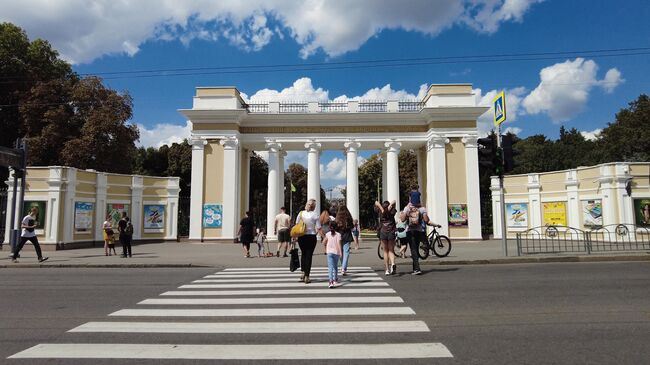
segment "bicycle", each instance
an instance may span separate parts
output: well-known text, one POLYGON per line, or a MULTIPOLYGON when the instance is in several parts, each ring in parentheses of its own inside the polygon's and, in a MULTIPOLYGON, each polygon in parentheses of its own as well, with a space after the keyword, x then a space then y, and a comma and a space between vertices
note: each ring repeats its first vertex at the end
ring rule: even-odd
MULTIPOLYGON (((377 253, 379 258, 382 260, 384 259, 384 251, 382 241, 380 240, 378 244, 377 253)), ((400 257, 400 249, 402 245, 397 238, 394 247, 394 252, 396 257, 400 257)))
POLYGON ((436 228, 440 228, 440 225, 430 225, 434 228, 432 230, 428 235, 426 241, 420 243, 418 250, 418 255, 421 259, 425 259, 429 257, 430 251, 436 256, 440 258, 448 256, 451 250, 451 240, 447 236, 441 235, 437 232, 436 228))

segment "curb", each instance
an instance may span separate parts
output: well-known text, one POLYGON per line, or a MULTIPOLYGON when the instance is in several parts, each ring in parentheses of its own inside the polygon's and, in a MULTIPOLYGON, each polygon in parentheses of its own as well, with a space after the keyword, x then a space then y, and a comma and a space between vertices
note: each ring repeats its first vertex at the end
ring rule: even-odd
POLYGON ((221 265, 215 265, 185 264, 117 264, 113 265, 109 264, 40 264, 22 264, 14 265, 0 264, 0 268, 8 268, 6 269, 15 268, 214 268, 221 267, 221 265))
MULTIPOLYGON (((420 261, 421 265, 477 265, 502 264, 520 264, 543 263, 564 263, 587 262, 641 262, 650 261, 650 255, 630 255, 622 256, 572 256, 550 257, 539 257, 525 258, 521 257, 513 258, 482 259, 472 260, 460 260, 438 261, 428 261, 424 260, 420 261)), ((407 265, 410 263, 405 263, 402 265, 407 265)))

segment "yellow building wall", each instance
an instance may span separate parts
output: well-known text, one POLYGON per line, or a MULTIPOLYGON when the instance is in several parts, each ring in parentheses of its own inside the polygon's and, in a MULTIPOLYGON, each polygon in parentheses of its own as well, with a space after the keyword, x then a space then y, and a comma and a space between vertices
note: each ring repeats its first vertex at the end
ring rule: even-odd
MULTIPOLYGON (((466 176, 465 153, 465 147, 460 138, 450 138, 450 142, 446 146, 446 162, 447 184, 447 196, 448 204, 467 204, 467 185, 466 176)), ((451 238, 466 237, 470 234, 467 226, 455 227, 449 226, 449 234, 451 238)))
MULTIPOLYGON (((213 141, 208 142, 204 149, 204 184, 203 188, 204 204, 223 204, 223 171, 224 155, 223 148, 218 141, 213 141)), ((219 238, 222 234, 222 228, 203 228, 203 237, 207 239, 212 238, 219 238)))

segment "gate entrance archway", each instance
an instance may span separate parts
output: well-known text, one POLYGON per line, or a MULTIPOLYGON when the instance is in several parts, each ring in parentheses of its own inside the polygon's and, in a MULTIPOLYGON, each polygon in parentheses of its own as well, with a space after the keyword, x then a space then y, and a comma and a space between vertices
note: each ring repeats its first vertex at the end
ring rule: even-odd
POLYGON ((477 105, 471 84, 431 85, 423 99, 418 101, 371 101, 283 103, 246 104, 235 87, 198 87, 193 102, 193 108, 178 110, 191 121, 192 167, 192 181, 190 215, 190 239, 232 241, 236 234, 239 220, 249 205, 249 151, 268 151, 269 174, 268 179, 267 232, 272 234, 274 218, 284 201, 284 157, 288 150, 306 150, 308 157, 307 197, 316 199, 320 208, 320 156, 323 149, 344 151, 346 158, 346 203, 355 219, 359 213, 358 174, 357 156, 361 149, 381 150, 383 155, 382 182, 385 200, 399 200, 399 182, 398 155, 401 149, 411 149, 417 152, 418 180, 425 204, 433 221, 442 225, 441 231, 453 238, 481 239, 481 225, 477 141, 477 118, 489 109, 477 105))

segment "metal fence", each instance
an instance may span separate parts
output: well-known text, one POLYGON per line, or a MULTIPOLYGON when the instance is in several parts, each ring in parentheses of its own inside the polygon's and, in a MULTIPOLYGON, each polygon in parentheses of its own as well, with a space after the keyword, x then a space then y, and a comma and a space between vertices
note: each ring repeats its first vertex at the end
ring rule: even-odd
POLYGON ((386 112, 387 110, 387 105, 386 101, 361 101, 363 102, 359 102, 358 109, 359 112, 386 112))
POLYGON ((650 251, 650 228, 637 226, 632 224, 617 224, 600 227, 588 231, 566 226, 545 226, 533 228, 516 234, 517 251, 519 256, 529 254, 581 253, 586 254, 609 252, 642 251, 650 251))

